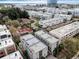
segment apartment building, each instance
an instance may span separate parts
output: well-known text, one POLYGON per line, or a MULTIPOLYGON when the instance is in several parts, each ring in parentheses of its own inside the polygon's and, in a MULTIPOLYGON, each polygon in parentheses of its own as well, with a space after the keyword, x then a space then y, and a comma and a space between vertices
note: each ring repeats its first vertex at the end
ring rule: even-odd
POLYGON ((16 47, 12 39, 6 39, 8 40, 0 41, 0 58, 5 56, 16 51, 16 47))
POLYGON ((71 20, 72 19, 72 15, 60 14, 55 14, 54 18, 61 18, 67 21, 71 20))
POLYGON ((48 47, 44 44, 38 39, 31 34, 27 34, 29 35, 24 35, 20 37, 22 46, 23 46, 23 50, 24 48, 28 53, 31 59, 40 59, 42 57, 46 57, 48 54, 48 47))
POLYGON ((7 28, 6 25, 0 25, 0 41, 5 40, 11 38, 12 40, 12 36, 10 32, 7 28))
POLYGON ((21 52, 17 51, 15 52, 10 54, 4 57, 0 58, 1 59, 23 59, 23 58, 20 53, 21 52))
POLYGON ((44 12, 44 13, 41 11, 28 11, 28 12, 31 18, 32 17, 37 17, 43 20, 49 19, 52 18, 52 13, 50 13, 44 12))
POLYGON ((68 9, 68 12, 71 13, 74 17, 78 17, 79 15, 79 8, 71 8, 73 9, 68 9))
POLYGON ((23 58, 20 53, 21 52, 17 51, 17 49, 14 42, 13 42, 11 33, 10 32, 5 25, 0 25, 0 59, 23 59, 23 58))
POLYGON ((53 30, 49 32, 51 35, 61 40, 59 40, 61 43, 62 39, 64 39, 74 36, 74 35, 79 33, 79 22, 73 22, 73 23, 63 26, 59 28, 53 30))
POLYGON ((39 38, 41 41, 47 45, 50 52, 53 53, 53 51, 59 44, 58 39, 57 39, 54 37, 50 35, 42 30, 35 32, 35 36, 39 38))
POLYGON ((42 28, 46 28, 47 27, 56 25, 64 22, 65 21, 61 18, 50 18, 52 19, 44 20, 40 20, 39 23, 42 27, 42 28))

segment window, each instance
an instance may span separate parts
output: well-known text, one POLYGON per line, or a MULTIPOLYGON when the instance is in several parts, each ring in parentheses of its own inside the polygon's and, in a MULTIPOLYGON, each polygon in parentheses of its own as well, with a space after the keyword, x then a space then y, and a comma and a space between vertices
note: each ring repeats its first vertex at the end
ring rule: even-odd
POLYGON ((5 56, 6 54, 4 50, 5 49, 1 50, 0 51, 0 58, 5 56))
POLYGON ((11 35, 8 35, 8 37, 11 37, 11 35))
POLYGON ((2 39, 6 38, 8 36, 6 35, 2 35, 1 38, 2 39))

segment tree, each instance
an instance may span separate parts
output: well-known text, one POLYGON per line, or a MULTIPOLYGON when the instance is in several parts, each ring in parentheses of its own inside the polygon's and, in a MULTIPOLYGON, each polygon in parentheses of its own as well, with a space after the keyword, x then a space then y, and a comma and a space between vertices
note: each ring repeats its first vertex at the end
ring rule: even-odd
POLYGON ((4 23, 7 25, 12 25, 12 21, 13 20, 9 19, 4 23))
POLYGON ((7 14, 7 10, 0 10, 0 13, 6 15, 7 14))
POLYGON ((15 8, 15 9, 19 16, 19 18, 22 18, 22 10, 21 12, 20 8, 15 8))
POLYGON ((19 25, 20 27, 20 25, 19 21, 15 20, 13 20, 12 23, 12 25, 15 25, 13 26, 17 28, 19 25))
POLYGON ((20 8, 8 8, 10 9, 0 10, 0 14, 1 12, 5 17, 7 14, 9 18, 13 20, 16 20, 18 18, 28 18, 29 20, 29 16, 28 12, 24 11, 26 10, 22 11, 21 10, 20 8))
POLYGON ((68 38, 70 39, 66 39, 63 44, 64 44, 64 47, 71 53, 73 53, 69 56, 73 56, 78 52, 79 48, 79 40, 78 40, 75 38, 68 38))
POLYGON ((59 51, 60 53, 63 48, 64 50, 64 46, 65 45, 61 44, 60 45, 56 47, 53 51, 53 54, 56 58, 57 54, 59 54, 59 51))
POLYGON ((15 9, 11 9, 7 11, 9 12, 7 13, 9 18, 13 20, 19 18, 19 14, 17 13, 15 9))
POLYGON ((28 12, 24 11, 22 11, 22 18, 28 18, 29 20, 29 16, 28 12))

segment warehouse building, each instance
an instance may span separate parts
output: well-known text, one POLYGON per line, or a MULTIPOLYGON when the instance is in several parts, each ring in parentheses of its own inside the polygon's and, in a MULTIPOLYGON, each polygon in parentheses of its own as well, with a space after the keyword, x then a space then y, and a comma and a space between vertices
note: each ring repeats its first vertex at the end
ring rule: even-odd
POLYGON ((46 57, 48 54, 48 47, 35 37, 31 34, 26 35, 22 36, 21 36, 20 40, 21 38, 21 44, 22 44, 24 49, 27 50, 28 53, 31 59, 40 59, 42 57, 46 57))
POLYGON ((59 43, 58 44, 58 39, 57 39, 54 37, 53 37, 47 33, 42 30, 35 32, 35 36, 37 37, 43 42, 47 45, 50 52, 53 53, 53 50, 57 47, 59 43))
POLYGON ((79 33, 79 22, 73 22, 73 23, 66 25, 56 29, 49 32, 51 35, 61 40, 59 40, 61 43, 62 39, 64 39, 74 36, 74 35, 79 33))

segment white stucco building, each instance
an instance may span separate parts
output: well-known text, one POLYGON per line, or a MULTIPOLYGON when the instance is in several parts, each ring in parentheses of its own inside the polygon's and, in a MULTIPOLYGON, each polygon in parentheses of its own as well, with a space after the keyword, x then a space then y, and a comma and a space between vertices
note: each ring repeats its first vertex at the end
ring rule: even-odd
POLYGON ((79 34, 79 22, 73 22, 73 23, 63 26, 59 28, 53 30, 49 32, 51 35, 59 39, 60 43, 62 40, 63 39, 65 39, 73 36, 77 34, 78 32, 79 34))
POLYGON ((12 36, 10 32, 7 28, 6 25, 0 25, 0 41, 8 39, 12 39, 12 36))
POLYGON ((42 30, 35 32, 35 36, 37 37, 44 43, 48 46, 49 51, 53 54, 53 50, 59 45, 58 39, 57 39, 54 37, 50 35, 42 30))
POLYGON ((31 34, 26 35, 22 36, 19 38, 21 39, 21 43, 25 51, 26 50, 27 51, 31 59, 40 59, 42 57, 46 57, 48 54, 48 47, 38 39, 31 34))
POLYGON ((49 27, 50 26, 54 26, 58 24, 63 23, 64 19, 60 18, 50 18, 52 19, 44 20, 39 21, 39 23, 42 27, 43 28, 49 27))

